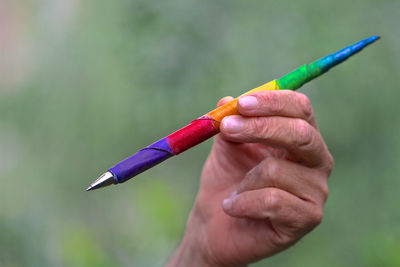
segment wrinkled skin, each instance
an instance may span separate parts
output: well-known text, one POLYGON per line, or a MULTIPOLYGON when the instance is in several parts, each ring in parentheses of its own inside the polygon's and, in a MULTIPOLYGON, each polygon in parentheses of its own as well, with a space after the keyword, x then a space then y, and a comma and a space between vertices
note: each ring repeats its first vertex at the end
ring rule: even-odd
MULTIPOLYGON (((287 90, 258 92, 242 97, 238 103, 239 115, 224 117, 220 127, 221 133, 216 136, 211 152, 204 166, 199 192, 189 219, 185 235, 179 247, 170 260, 167 266, 243 266, 282 251, 297 241, 321 222, 323 213, 323 207, 328 195, 327 180, 333 167, 333 160, 319 132, 310 102, 306 96, 300 93, 287 90)), ((220 99, 218 106, 230 101, 231 97, 220 99)))

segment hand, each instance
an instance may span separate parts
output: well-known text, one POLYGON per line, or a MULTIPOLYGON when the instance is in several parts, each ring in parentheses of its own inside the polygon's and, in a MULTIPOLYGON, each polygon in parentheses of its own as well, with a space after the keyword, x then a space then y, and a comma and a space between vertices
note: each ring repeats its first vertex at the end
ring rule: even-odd
MULTIPOLYGON (((225 117, 220 126, 221 133, 216 136, 212 149, 203 169, 199 192, 188 222, 186 233, 181 244, 170 261, 169 266, 241 266, 272 255, 289 247, 321 222, 323 213, 323 206, 328 196, 327 179, 333 167, 333 160, 319 132, 310 102, 305 95, 294 91, 283 90, 258 92, 240 98, 238 104, 240 115, 225 117)), ((233 99, 227 97, 220 100, 219 106, 233 99)))

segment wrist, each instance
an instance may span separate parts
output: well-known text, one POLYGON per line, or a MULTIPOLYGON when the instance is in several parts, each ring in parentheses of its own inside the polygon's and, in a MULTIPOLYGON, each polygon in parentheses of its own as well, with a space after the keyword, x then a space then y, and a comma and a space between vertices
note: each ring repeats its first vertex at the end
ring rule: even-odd
POLYGON ((196 206, 195 206, 189 218, 186 231, 184 236, 180 244, 168 262, 167 267, 184 267, 188 266, 199 267, 215 267, 219 265, 213 264, 208 255, 207 250, 207 241, 205 240, 207 236, 204 229, 206 223, 201 220, 201 216, 197 216, 196 210, 196 206))
POLYGON ((211 264, 201 249, 199 245, 194 242, 188 236, 187 238, 186 234, 181 243, 174 253, 166 266, 167 267, 184 267, 188 266, 199 267, 214 267, 218 265, 211 264))
POLYGON ((207 220, 202 215, 203 213, 198 210, 195 205, 195 207, 192 211, 187 227, 186 232, 180 244, 173 254, 166 265, 166 267, 185 267, 189 266, 194 267, 244 267, 248 265, 244 264, 230 264, 222 262, 215 258, 215 256, 208 242, 207 225, 207 220))

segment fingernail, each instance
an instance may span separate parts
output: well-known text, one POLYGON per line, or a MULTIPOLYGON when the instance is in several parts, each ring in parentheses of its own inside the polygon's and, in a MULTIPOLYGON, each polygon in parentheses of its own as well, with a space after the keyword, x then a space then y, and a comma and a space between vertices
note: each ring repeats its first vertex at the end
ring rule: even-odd
POLYGON ((230 210, 232 206, 233 200, 232 198, 228 198, 224 200, 223 201, 222 205, 225 210, 230 210))
POLYGON ((230 198, 232 198, 236 196, 237 195, 237 191, 236 191, 232 192, 232 194, 230 196, 230 198))
POLYGON ((256 109, 258 105, 258 101, 256 97, 252 96, 244 96, 240 97, 238 101, 239 101, 239 105, 243 108, 249 110, 256 109))
POLYGON ((236 133, 241 131, 243 127, 243 124, 240 118, 234 117, 225 117, 222 122, 224 130, 231 133, 236 133))

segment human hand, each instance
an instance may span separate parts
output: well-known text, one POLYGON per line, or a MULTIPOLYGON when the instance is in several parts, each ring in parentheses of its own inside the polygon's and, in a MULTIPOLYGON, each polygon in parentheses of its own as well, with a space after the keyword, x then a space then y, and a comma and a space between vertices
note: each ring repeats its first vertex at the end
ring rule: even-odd
MULTIPOLYGON (((241 266, 272 255, 289 247, 322 221, 323 207, 328 195, 327 180, 333 167, 333 160, 319 132, 310 102, 306 96, 297 92, 286 90, 257 92, 240 98, 238 102, 239 115, 224 117, 220 127, 221 132, 216 137, 210 154, 203 169, 199 192, 188 222, 186 232, 181 244, 167 266, 241 266)), ((230 101, 232 97, 225 97, 219 102, 218 106, 230 101)))

